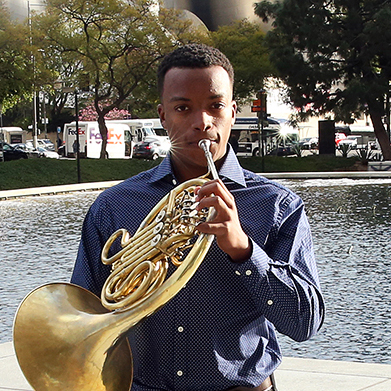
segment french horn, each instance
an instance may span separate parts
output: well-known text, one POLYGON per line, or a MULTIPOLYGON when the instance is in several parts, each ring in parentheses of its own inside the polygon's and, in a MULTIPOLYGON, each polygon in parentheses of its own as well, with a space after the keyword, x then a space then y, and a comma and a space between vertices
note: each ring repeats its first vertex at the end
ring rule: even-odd
MULTIPOLYGON (((196 226, 198 222, 213 219, 214 209, 198 212, 195 207, 195 188, 209 180, 205 177, 190 180, 177 186, 154 207, 131 238, 125 229, 113 233, 104 246, 101 258, 105 264, 111 265, 112 271, 102 290, 101 299, 85 289, 69 283, 50 283, 37 288, 27 295, 18 308, 14 321, 13 338, 16 355, 19 365, 27 380, 36 391, 127 391, 131 389, 133 375, 131 351, 126 336, 128 330, 146 317, 152 314, 173 298, 192 277, 203 260, 215 236, 197 232, 196 226), (121 250, 109 258, 109 251, 114 242, 121 241, 121 250), (166 278, 170 261, 176 268, 170 277, 166 278)), ((199 145, 204 151, 212 178, 219 178, 209 149, 210 140, 201 140, 199 145)))

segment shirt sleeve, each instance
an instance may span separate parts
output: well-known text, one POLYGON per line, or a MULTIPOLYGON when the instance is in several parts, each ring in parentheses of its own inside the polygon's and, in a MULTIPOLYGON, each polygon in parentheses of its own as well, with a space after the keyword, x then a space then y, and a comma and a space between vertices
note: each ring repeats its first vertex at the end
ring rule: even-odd
POLYGON ((312 239, 309 225, 302 200, 298 196, 288 199, 285 207, 281 207, 277 221, 270 233, 265 244, 261 246, 252 238, 253 249, 252 256, 246 261, 240 264, 235 264, 236 273, 240 275, 246 288, 250 291, 256 305, 268 320, 273 323, 277 330, 297 341, 307 340, 319 330, 323 322, 324 316, 324 303, 320 287, 312 243, 312 239))
POLYGON ((100 297, 102 287, 110 272, 110 267, 101 263, 101 255, 102 249, 107 239, 106 237, 99 228, 100 224, 97 223, 99 219, 99 213, 95 212, 94 204, 88 212, 83 223, 81 238, 79 246, 78 253, 71 279, 71 283, 78 285, 85 288, 100 297))

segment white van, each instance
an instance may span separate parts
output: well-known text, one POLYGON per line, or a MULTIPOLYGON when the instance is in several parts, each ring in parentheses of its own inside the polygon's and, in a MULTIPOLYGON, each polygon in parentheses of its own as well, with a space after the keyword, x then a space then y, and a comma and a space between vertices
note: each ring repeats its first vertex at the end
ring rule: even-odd
POLYGON ((27 131, 26 131, 19 127, 2 127, 0 130, 0 134, 2 134, 4 138, 4 142, 8 143, 9 144, 21 144, 26 142, 27 135, 27 131))
MULTIPOLYGON (((78 131, 79 135, 80 154, 82 157, 93 158, 99 158, 101 153, 102 139, 99 129, 99 125, 98 122, 88 121, 79 121, 79 127, 78 131)), ((108 129, 107 137, 106 158, 126 158, 126 142, 130 142, 131 135, 129 126, 121 123, 110 123, 107 120, 106 125, 108 129)), ((65 156, 74 158, 76 149, 74 148, 76 141, 76 121, 64 125, 64 138, 65 156)))

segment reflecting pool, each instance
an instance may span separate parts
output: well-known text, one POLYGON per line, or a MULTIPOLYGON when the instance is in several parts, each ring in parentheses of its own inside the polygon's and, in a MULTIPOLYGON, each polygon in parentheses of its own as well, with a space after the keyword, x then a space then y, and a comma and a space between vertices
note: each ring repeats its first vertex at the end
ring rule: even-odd
MULTIPOLYGON (((331 180, 279 180, 279 182, 292 189, 304 199, 313 234, 319 272, 326 303, 326 320, 320 333, 310 341, 297 343, 284 336, 280 336, 283 353, 287 356, 385 363, 391 364, 391 239, 391 214, 389 206, 391 198, 391 180, 362 180, 335 179, 331 180)), ((69 281, 77 251, 82 222, 85 214, 99 192, 85 192, 62 195, 34 197, 4 201, 0 201, 0 259, 1 263, 0 286, 0 343, 10 341, 12 337, 12 322, 18 305, 26 294, 39 285, 56 281, 69 281)))

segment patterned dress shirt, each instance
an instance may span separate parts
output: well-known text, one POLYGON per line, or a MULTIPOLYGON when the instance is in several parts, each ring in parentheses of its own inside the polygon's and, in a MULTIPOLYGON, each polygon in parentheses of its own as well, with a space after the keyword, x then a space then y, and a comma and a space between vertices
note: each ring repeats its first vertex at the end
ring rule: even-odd
MULTIPOLYGON (((252 257, 240 264, 232 263, 228 256, 214 242, 195 274, 182 290, 161 309, 132 328, 128 334, 133 356, 134 376, 132 391, 219 391, 235 386, 255 387, 262 383, 280 364, 282 358, 275 329, 297 341, 307 340, 319 330, 323 321, 324 307, 313 251, 311 235, 302 200, 289 189, 242 168, 231 148, 218 174, 235 198, 242 227, 253 243, 252 257)), ((173 173, 168 155, 159 166, 130 178, 100 194, 85 218, 79 250, 71 282, 86 288, 99 296, 103 285, 110 272, 110 267, 102 264, 100 258, 102 247, 113 232, 120 228, 126 228, 132 236, 150 210, 177 184, 173 173)))

